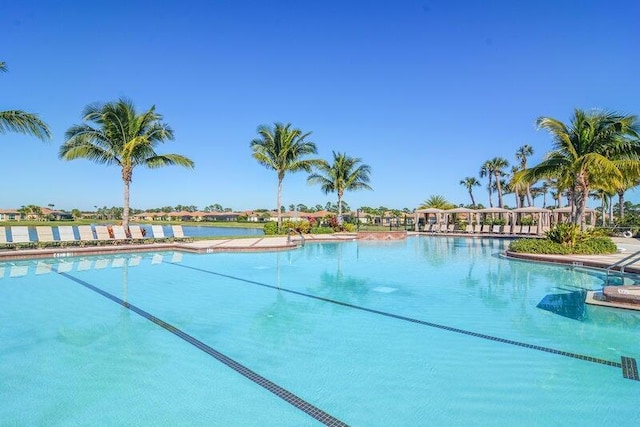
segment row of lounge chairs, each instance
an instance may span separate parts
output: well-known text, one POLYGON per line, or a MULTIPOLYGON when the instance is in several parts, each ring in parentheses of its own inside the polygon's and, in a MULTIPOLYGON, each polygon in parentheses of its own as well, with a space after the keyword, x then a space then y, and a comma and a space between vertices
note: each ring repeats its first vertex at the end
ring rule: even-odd
POLYGON ((22 226, 0 227, 0 247, 22 247, 45 246, 61 246, 94 244, 115 243, 166 241, 180 241, 186 239, 181 225, 171 225, 172 235, 165 235, 163 225, 151 225, 151 236, 146 236, 140 226, 130 226, 127 231, 122 225, 109 226, 105 225, 97 225, 93 227, 89 225, 81 225, 77 227, 77 238, 73 226, 57 226, 58 240, 54 238, 53 226, 35 226, 36 241, 31 239, 28 226, 22 226), (8 239, 7 230, 10 236, 8 239))
MULTIPOLYGON (((465 227, 461 228, 456 224, 427 224, 423 230, 424 232, 431 233, 453 233, 476 234, 485 234, 518 235, 539 235, 538 229, 538 225, 503 225, 477 224, 473 225, 469 224, 465 227)), ((548 230, 548 227, 542 227, 542 234, 548 230)))

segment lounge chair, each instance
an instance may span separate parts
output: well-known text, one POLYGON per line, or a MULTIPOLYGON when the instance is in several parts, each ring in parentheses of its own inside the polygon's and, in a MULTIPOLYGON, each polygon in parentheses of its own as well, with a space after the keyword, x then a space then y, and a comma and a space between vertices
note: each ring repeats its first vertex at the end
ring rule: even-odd
POLYGON ((54 241, 53 230, 51 226, 36 226, 36 231, 38 243, 53 243, 54 241))
POLYGON ((78 230, 80 238, 80 241, 83 243, 89 242, 93 242, 97 239, 96 238, 93 231, 91 226, 89 225, 80 225, 79 227, 78 225, 78 230))
POLYGON ((152 234, 154 239, 165 239, 165 237, 164 230, 162 225, 152 225, 152 234))
POLYGON ((185 238, 185 237, 182 225, 173 225, 171 226, 172 230, 174 239, 179 239, 181 240, 185 238))
POLYGON ((95 226, 96 237, 98 241, 114 241, 110 234, 107 226, 102 225, 99 225, 95 226))
POLYGON ((473 226, 473 233, 481 233, 482 229, 482 228, 481 224, 478 223, 473 226))
POLYGON ((528 225, 523 225, 522 228, 521 234, 525 235, 529 234, 530 226, 528 225))
POLYGON ((491 225, 487 224, 483 224, 482 226, 481 233, 489 233, 491 230, 491 225))
POLYGON ((124 241, 128 240, 124 227, 121 225, 117 225, 112 227, 113 235, 115 240, 120 241, 124 241))
POLYGON ((6 230, 4 226, 0 226, 0 245, 7 245, 8 243, 6 232, 6 230))
POLYGON ((448 224, 447 228, 447 232, 450 233, 452 233, 456 231, 456 225, 454 224, 448 224))
POLYGON ((465 233, 470 234, 474 232, 474 228, 473 225, 469 224, 467 224, 465 228, 465 233))
POLYGON ((142 232, 142 231, 141 227, 136 225, 137 226, 130 226, 129 229, 130 234, 132 239, 138 240, 142 240, 145 238, 142 232))
POLYGON ((493 225, 491 231, 494 234, 500 234, 501 232, 501 226, 499 225, 493 225))
POLYGON ((75 235, 73 231, 73 227, 71 226, 58 226, 58 228, 59 238, 60 242, 75 242, 76 240, 75 235))
POLYGON ((515 235, 521 235, 522 233, 522 225, 515 225, 513 228, 512 233, 515 235))
POLYGON ((28 228, 27 226, 11 226, 11 235, 13 243, 24 243, 31 244, 28 228))

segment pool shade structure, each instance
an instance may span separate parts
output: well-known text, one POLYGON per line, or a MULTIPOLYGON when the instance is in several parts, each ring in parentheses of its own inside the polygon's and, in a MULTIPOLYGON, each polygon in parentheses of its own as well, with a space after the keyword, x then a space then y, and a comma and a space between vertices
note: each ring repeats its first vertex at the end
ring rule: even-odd
POLYGON ((532 207, 525 207, 514 209, 513 212, 515 216, 514 220, 514 224, 522 225, 522 220, 526 217, 531 217, 531 218, 536 226, 537 234, 543 234, 551 225, 551 215, 552 211, 548 209, 540 207, 532 207))
POLYGON ((443 222, 442 215, 445 210, 437 208, 427 208, 423 209, 418 209, 414 211, 415 215, 415 231, 419 231, 419 219, 424 217, 425 221, 424 222, 425 226, 427 224, 436 223, 438 224, 443 222), (433 216, 434 220, 430 221, 433 216))
MULTIPOLYGON (((551 211, 551 214, 553 218, 553 224, 562 223, 566 223, 571 221, 572 207, 564 207, 562 208, 556 208, 551 211)), ((587 217, 587 224, 591 226, 595 226, 596 220, 596 209, 586 208, 585 209, 584 213, 587 217)))

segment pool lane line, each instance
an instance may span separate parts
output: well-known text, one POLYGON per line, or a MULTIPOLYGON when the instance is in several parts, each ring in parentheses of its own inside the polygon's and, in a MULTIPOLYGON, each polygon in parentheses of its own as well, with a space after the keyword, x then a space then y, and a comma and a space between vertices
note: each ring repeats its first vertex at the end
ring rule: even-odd
POLYGON ((636 369, 635 377, 633 374, 633 366, 636 366, 636 360, 632 358, 621 356, 621 362, 616 362, 598 358, 546 347, 493 336, 435 323, 383 311, 323 297, 294 290, 280 287, 200 268, 176 263, 169 263, 173 265, 238 281, 318 300, 379 315, 422 325, 451 332, 516 346, 563 356, 622 369, 624 378, 639 380, 636 369))
POLYGON ((348 427, 348 424, 336 418, 324 411, 248 368, 233 359, 214 349, 203 342, 190 335, 178 328, 156 317, 142 309, 119 298, 114 295, 78 278, 67 273, 55 270, 58 274, 83 286, 101 295, 147 319, 201 350, 258 385, 264 388, 295 407, 304 412, 325 425, 333 427, 348 427))

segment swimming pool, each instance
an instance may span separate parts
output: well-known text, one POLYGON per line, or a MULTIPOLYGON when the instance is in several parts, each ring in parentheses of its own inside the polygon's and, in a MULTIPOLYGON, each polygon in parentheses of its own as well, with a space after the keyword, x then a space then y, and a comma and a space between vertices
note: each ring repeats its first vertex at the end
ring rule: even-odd
POLYGON ((594 271, 508 260, 497 256, 506 243, 499 240, 419 236, 402 241, 315 243, 291 252, 194 254, 168 252, 0 263, 0 424, 5 425, 275 425, 318 425, 321 418, 325 423, 374 426, 439 425, 639 425, 640 382, 624 377, 621 361, 640 357, 640 315, 602 307, 582 306, 576 296, 603 283, 594 271))

